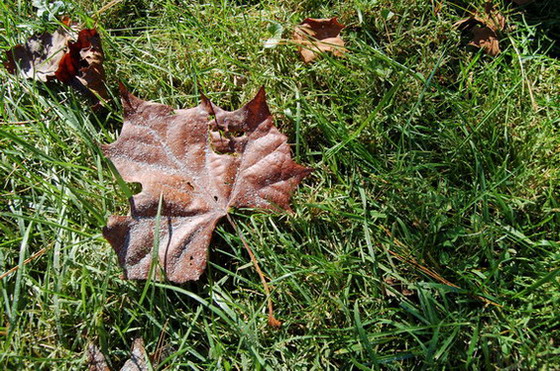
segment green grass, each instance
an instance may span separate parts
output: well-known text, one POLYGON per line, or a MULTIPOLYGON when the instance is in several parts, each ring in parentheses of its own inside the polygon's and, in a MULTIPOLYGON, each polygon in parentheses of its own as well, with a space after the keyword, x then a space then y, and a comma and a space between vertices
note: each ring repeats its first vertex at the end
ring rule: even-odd
MULTIPOLYGON (((294 215, 268 215, 255 210, 237 210, 234 216, 271 282, 277 317, 285 323, 279 331, 267 327, 264 291, 237 234, 226 222, 219 225, 212 241, 207 274, 198 282, 177 286, 162 282, 134 282, 121 280, 116 256, 100 232, 108 216, 128 213, 127 193, 97 145, 115 141, 123 121, 116 95, 109 113, 96 115, 67 87, 25 81, 0 69, 0 157, 0 274, 14 267, 20 268, 0 280, 0 368, 5 369, 85 369, 87 343, 98 344, 114 369, 126 362, 133 338, 143 337, 148 354, 158 354, 154 369, 542 369, 560 369, 560 185, 560 63, 551 40, 558 36, 560 16, 554 0, 542 0, 523 9, 497 2, 512 26, 501 41, 503 53, 493 59, 465 47, 466 39, 451 26, 465 15, 466 2, 394 0, 299 1, 123 1, 105 11, 95 23, 102 36, 110 89, 122 81, 139 97, 183 108, 197 105, 201 91, 225 109, 234 109, 250 99, 263 84, 277 125, 289 136, 297 161, 315 169, 293 196, 294 215), (335 16, 349 27, 342 33, 350 51, 342 60, 326 55, 315 64, 304 65, 288 42, 271 49, 262 48, 272 21, 282 25, 287 39, 293 26, 307 17, 335 16), (400 282, 413 293, 404 296, 400 286, 389 287, 388 277, 400 282)), ((54 21, 39 20, 29 2, 8 0, 0 5, 0 47, 5 51, 34 33, 57 26, 54 21)), ((104 1, 73 2, 75 18, 93 26, 93 16, 104 1)))

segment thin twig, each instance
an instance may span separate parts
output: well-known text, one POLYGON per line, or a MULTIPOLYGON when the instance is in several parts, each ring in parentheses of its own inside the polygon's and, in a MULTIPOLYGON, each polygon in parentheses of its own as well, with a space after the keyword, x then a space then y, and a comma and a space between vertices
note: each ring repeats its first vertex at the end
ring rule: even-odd
POLYGON ((273 306, 271 298, 269 286, 254 254, 252 250, 249 246, 240 230, 229 214, 226 214, 228 220, 233 227, 236 231, 242 242, 250 257, 254 267, 258 274, 261 280, 267 298, 268 308, 268 321, 269 325, 275 328, 279 328, 283 323, 276 319, 273 314, 273 306))

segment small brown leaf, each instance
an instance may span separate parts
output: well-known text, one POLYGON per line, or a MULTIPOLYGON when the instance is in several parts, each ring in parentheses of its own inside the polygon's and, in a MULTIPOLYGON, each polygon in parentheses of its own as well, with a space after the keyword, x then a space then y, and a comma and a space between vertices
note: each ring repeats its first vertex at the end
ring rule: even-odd
POLYGON ((209 245, 213 231, 218 221, 227 214, 232 207, 247 207, 274 210, 289 210, 290 195, 298 184, 311 170, 292 161, 288 139, 274 126, 262 88, 254 99, 239 110, 228 112, 214 105, 204 96, 199 107, 177 110, 165 105, 144 101, 132 95, 121 86, 125 122, 117 142, 103 147, 103 151, 112 161, 125 181, 142 183, 142 192, 130 198, 131 216, 111 216, 102 233, 116 251, 127 279, 148 279, 152 259, 155 233, 159 233, 159 247, 157 257, 167 279, 179 283, 198 279, 205 269, 209 245), (155 231, 160 195, 162 199, 159 231, 155 231))
MULTIPOLYGON (((144 342, 142 338, 136 338, 133 342, 131 349, 131 356, 125 363, 119 371, 147 371, 148 369, 149 360, 145 350, 144 342)), ((105 357, 98 347, 94 344, 89 344, 86 352, 87 354, 87 363, 89 371, 109 371, 111 370, 108 365, 105 357)))
POLYGON ((94 343, 88 345, 86 353, 87 353, 87 363, 89 371, 111 371, 107 364, 105 357, 101 351, 94 343))
POLYGON ((486 2, 484 12, 474 12, 472 16, 461 20, 455 23, 454 26, 463 31, 470 31, 472 35, 472 39, 468 44, 482 49, 487 54, 491 56, 497 56, 500 52, 498 33, 506 29, 506 20, 504 16, 495 10, 491 2, 486 2))
POLYGON ((485 27, 475 26, 471 31, 473 35, 473 40, 468 44, 483 49, 485 53, 493 57, 499 54, 500 50, 498 38, 496 32, 489 27, 485 27))
MULTIPOLYGON (((414 294, 415 293, 411 290, 399 280, 395 278, 391 277, 384 278, 384 282, 388 287, 392 287, 395 291, 399 292, 404 296, 410 296, 414 294)), ((395 297, 397 296, 393 291, 384 289, 385 293, 385 294, 390 297, 395 297)))
POLYGON ((26 78, 33 79, 45 82, 53 79, 61 61, 67 51, 67 43, 70 38, 70 34, 66 29, 60 28, 51 34, 45 33, 31 37, 25 44, 16 46, 10 50, 6 52, 6 60, 4 64, 9 73, 16 74, 18 71, 17 67, 19 66, 21 75, 26 78))
POLYGON ((497 32, 505 30, 506 22, 506 18, 500 13, 495 9, 493 3, 487 2, 485 5, 485 9, 484 13, 480 14, 477 18, 488 27, 497 32))
POLYGON ((69 52, 65 54, 59 65, 56 75, 57 79, 71 86, 87 95, 96 94, 104 100, 108 100, 109 96, 105 86, 105 74, 103 66, 104 55, 101 45, 101 40, 99 35, 95 29, 84 29, 79 32, 77 41, 68 43, 69 52))
POLYGON ((16 46, 12 49, 6 52, 7 59, 4 64, 8 71, 13 74, 19 73, 23 77, 44 82, 56 79, 74 88, 90 97, 94 103, 98 103, 98 96, 105 100, 109 97, 105 84, 105 76, 102 63, 104 58, 99 35, 95 29, 83 29, 76 34, 76 25, 74 24, 69 28, 60 28, 52 34, 45 33, 31 37, 25 44, 16 46))
POLYGON ((131 352, 131 358, 125 362, 123 366, 120 371, 148 371, 148 365, 149 361, 147 358, 143 338, 138 338, 133 341, 131 352))
POLYGON ((293 42, 298 45, 298 51, 305 63, 310 63, 318 57, 318 53, 330 51, 336 56, 341 56, 347 51, 344 47, 344 41, 339 37, 341 30, 346 27, 339 23, 336 17, 329 19, 318 19, 308 18, 303 21, 300 25, 296 26, 293 36, 293 42))

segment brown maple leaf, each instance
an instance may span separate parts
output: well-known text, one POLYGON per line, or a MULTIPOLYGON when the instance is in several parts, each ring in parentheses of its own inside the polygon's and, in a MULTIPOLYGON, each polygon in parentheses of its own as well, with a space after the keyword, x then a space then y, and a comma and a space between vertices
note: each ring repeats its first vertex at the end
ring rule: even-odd
POLYGON ((99 102, 98 97, 107 100, 109 95, 105 86, 105 76, 103 65, 104 58, 99 35, 95 29, 84 29, 78 32, 76 31, 77 25, 72 23, 68 28, 60 28, 51 34, 45 33, 31 37, 25 44, 16 46, 6 52, 6 60, 4 64, 7 70, 14 75, 18 73, 23 77, 44 82, 58 80, 76 89, 90 98, 95 103, 99 102))
POLYGON ((506 26, 506 18, 501 14, 495 10, 493 4, 490 2, 486 2, 484 12, 474 12, 470 17, 460 20, 453 25, 463 31, 470 31, 472 35, 472 39, 468 44, 481 49, 487 54, 491 56, 497 56, 500 52, 498 33, 504 30, 506 26))
POLYGON ((318 53, 330 51, 336 56, 341 56, 347 51, 344 47, 344 42, 340 37, 340 32, 346 27, 339 23, 336 17, 329 19, 318 19, 308 18, 303 21, 300 25, 296 26, 293 36, 293 42, 298 45, 298 51, 305 63, 310 63, 318 57, 318 53))
POLYGON ((205 96, 196 108, 175 110, 167 105, 144 101, 132 95, 121 85, 124 114, 124 125, 117 141, 103 147, 103 152, 114 164, 125 181, 142 183, 142 192, 131 197, 131 216, 111 216, 102 234, 114 247, 127 279, 148 279, 152 260, 155 234, 159 234, 158 260, 167 279, 179 283, 198 279, 205 269, 209 243, 216 224, 233 207, 246 207, 273 210, 290 210, 289 202, 292 191, 311 170, 294 162, 285 136, 274 126, 262 88, 253 100, 240 109, 230 112, 213 105, 205 96), (161 196, 160 232, 156 230, 161 196))

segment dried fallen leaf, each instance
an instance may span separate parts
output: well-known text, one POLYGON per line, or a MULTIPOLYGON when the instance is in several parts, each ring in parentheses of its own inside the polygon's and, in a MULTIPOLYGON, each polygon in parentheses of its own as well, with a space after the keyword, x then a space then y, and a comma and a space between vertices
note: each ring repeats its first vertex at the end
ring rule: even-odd
POLYGON ((26 78, 47 82, 55 79, 67 84, 90 97, 94 102, 98 104, 98 96, 105 100, 109 97, 105 84, 105 76, 102 62, 104 58, 99 35, 95 29, 84 29, 78 32, 75 30, 76 24, 69 28, 60 28, 51 34, 45 33, 31 37, 25 44, 16 46, 5 53, 7 59, 3 64, 12 75, 17 73, 26 78))
POLYGON ((329 19, 318 19, 308 18, 303 21, 300 25, 296 26, 293 36, 293 42, 298 45, 298 50, 302 58, 305 63, 310 63, 318 57, 318 53, 330 51, 336 56, 341 56, 347 51, 344 47, 344 41, 339 37, 341 30, 346 27, 339 23, 336 17, 329 19))
POLYGON ((59 68, 56 72, 56 78, 65 83, 86 94, 89 92, 99 95, 103 100, 107 100, 109 96, 105 86, 105 74, 103 66, 104 55, 101 45, 101 38, 95 29, 84 29, 79 32, 77 41, 68 43, 69 52, 65 54, 60 63, 59 68))
POLYGON ((491 2, 486 2, 484 12, 475 12, 469 17, 461 20, 455 23, 454 26, 463 31, 470 31, 472 35, 472 39, 468 44, 475 47, 480 48, 487 54, 494 57, 500 53, 499 40, 498 33, 504 30, 506 25, 506 20, 504 16, 495 10, 491 2))
POLYGON ((203 95, 201 104, 195 108, 175 110, 168 106, 144 101, 132 95, 121 86, 124 115, 124 123, 121 134, 116 142, 103 147, 104 154, 111 159, 125 181, 142 183, 142 192, 131 198, 131 216, 111 216, 102 233, 116 251, 127 279, 147 279, 152 261, 155 232, 160 195, 162 199, 160 220, 158 260, 167 279, 179 283, 198 279, 205 269, 209 243, 216 224, 233 207, 247 207, 274 210, 290 210, 289 203, 292 191, 311 170, 292 161, 288 140, 274 125, 266 102, 264 88, 260 90, 254 99, 239 110, 228 112, 214 105, 203 95))
MULTIPOLYGON (((133 342, 131 349, 131 356, 119 371, 147 371, 149 362, 145 349, 143 338, 136 338, 133 342)), ((106 358, 97 346, 93 344, 89 344, 87 350, 87 363, 89 371, 109 371, 111 370, 107 364, 106 358)))
POLYGON ((120 371, 147 371, 148 367, 149 359, 148 361, 145 349, 144 342, 142 338, 138 338, 133 341, 131 352, 131 358, 125 362, 123 366, 120 371))
POLYGON ((472 35, 472 41, 468 44, 480 48, 485 51, 485 53, 493 57, 499 55, 500 51, 498 36, 494 30, 488 27, 475 26, 471 31, 472 35))
POLYGON ((26 78, 33 79, 45 82, 54 78, 60 62, 67 51, 66 45, 69 38, 69 34, 66 29, 60 28, 51 34, 45 33, 31 37, 24 45, 17 45, 6 53, 7 59, 4 64, 9 73, 16 74, 19 66, 20 70, 20 74, 26 78))
POLYGON ((88 345, 86 352, 87 354, 87 363, 89 371, 111 371, 106 361, 105 357, 101 351, 94 343, 88 345))
MULTIPOLYGON (((414 292, 412 291, 404 284, 399 280, 393 277, 388 277, 384 279, 384 283, 385 283, 387 287, 389 287, 393 288, 396 292, 400 292, 403 296, 410 296, 414 294, 414 292)), ((396 293, 390 290, 385 289, 385 294, 389 297, 397 297, 396 293)))

